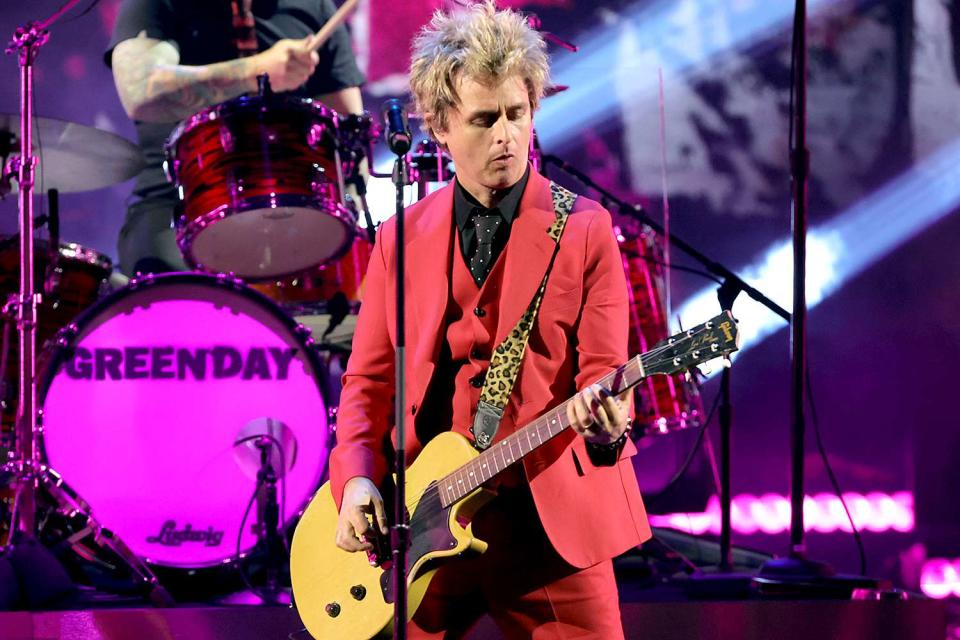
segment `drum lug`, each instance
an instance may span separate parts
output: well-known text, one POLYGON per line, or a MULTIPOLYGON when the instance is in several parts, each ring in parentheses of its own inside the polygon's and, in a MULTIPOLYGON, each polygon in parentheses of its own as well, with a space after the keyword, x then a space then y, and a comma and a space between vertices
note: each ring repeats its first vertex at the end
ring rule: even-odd
POLYGON ((64 327, 57 333, 56 342, 57 347, 65 348, 76 336, 79 330, 77 323, 70 323, 64 327))
POLYGON ((135 290, 141 286, 149 286, 154 281, 154 274, 150 273, 143 274, 139 273, 130 279, 128 285, 131 290, 135 290))
POLYGON ((311 180, 311 189, 313 193, 324 198, 328 197, 331 184, 331 180, 327 177, 325 168, 315 163, 313 165, 313 176, 311 180))
POLYGON ((328 423, 331 433, 335 433, 337 428, 337 424, 338 406, 330 406, 327 410, 328 423))
POLYGON ((178 177, 180 166, 180 162, 177 160, 172 160, 168 158, 163 161, 162 165, 162 169, 166 178, 171 184, 178 185, 178 177))
POLYGON ((221 120, 219 127, 219 136, 221 147, 225 153, 232 153, 235 148, 235 142, 234 137, 228 126, 221 120))
POLYGON ((218 283, 231 289, 239 291, 245 288, 245 284, 243 280, 237 277, 234 272, 229 272, 225 273, 219 273, 215 275, 218 283))
POLYGON ((307 135, 307 143, 312 149, 316 149, 320 146, 327 134, 328 129, 326 125, 317 123, 311 125, 307 135))

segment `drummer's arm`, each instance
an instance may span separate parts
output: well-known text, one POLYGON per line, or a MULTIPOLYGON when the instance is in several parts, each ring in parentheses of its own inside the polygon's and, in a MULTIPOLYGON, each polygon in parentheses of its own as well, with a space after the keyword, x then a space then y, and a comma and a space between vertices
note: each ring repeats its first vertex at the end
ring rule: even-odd
POLYGON ((151 122, 174 122, 184 119, 205 108, 257 89, 257 74, 268 73, 274 91, 287 91, 301 86, 315 69, 318 58, 316 53, 303 46, 304 40, 281 40, 268 50, 251 57, 206 65, 191 66, 179 64, 179 51, 172 42, 147 37, 144 31, 138 37, 125 40, 116 45, 112 54, 112 68, 119 96, 128 115, 135 120, 151 122))

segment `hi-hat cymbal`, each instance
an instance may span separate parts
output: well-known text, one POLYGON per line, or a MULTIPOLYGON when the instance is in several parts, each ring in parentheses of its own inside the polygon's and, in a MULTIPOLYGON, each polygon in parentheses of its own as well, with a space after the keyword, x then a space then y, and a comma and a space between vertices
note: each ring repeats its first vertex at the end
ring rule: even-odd
MULTIPOLYGON (((141 171, 144 165, 144 159, 138 146, 121 136, 89 126, 48 118, 34 118, 33 153, 39 157, 35 182, 35 188, 55 189, 65 193, 98 189, 130 179, 141 171)), ((0 146, 8 140, 14 140, 11 155, 17 155, 19 151, 20 117, 15 114, 0 114, 0 146)))

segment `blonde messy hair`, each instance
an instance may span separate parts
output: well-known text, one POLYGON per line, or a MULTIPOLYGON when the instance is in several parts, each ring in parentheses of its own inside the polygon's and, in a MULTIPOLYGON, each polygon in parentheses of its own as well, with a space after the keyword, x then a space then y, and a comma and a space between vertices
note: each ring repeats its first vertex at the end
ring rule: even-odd
POLYGON ((417 112, 424 117, 424 129, 433 136, 436 131, 446 131, 448 123, 447 110, 460 104, 455 85, 464 75, 480 82, 506 78, 518 73, 526 84, 532 112, 536 110, 550 76, 545 44, 539 33, 530 27, 524 17, 512 10, 498 11, 493 0, 486 0, 456 13, 435 12, 429 24, 423 27, 413 42, 410 75, 410 84, 417 112))

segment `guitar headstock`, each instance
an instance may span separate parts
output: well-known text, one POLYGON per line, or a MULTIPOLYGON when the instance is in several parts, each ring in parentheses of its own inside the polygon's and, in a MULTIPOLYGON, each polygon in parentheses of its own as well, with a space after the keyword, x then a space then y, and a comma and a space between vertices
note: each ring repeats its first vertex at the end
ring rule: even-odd
POLYGON ((712 319, 658 343, 649 351, 641 356, 644 373, 648 375, 657 374, 674 374, 706 362, 726 356, 738 350, 739 346, 739 334, 736 321, 730 311, 725 311, 712 319))

